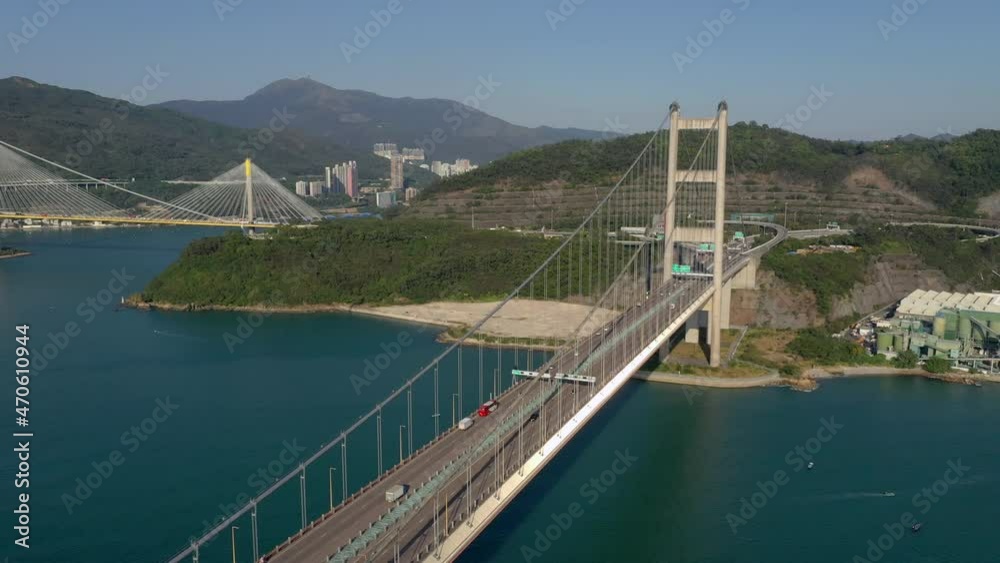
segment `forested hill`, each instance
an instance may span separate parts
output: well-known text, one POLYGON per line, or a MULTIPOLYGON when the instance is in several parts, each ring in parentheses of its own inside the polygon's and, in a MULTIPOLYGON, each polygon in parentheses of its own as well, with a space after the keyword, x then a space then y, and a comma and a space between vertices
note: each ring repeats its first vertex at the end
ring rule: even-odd
POLYGON ((561 241, 500 231, 472 230, 467 226, 441 221, 424 221, 365 219, 327 222, 310 229, 281 229, 269 240, 252 240, 237 232, 192 242, 177 260, 147 286, 139 301, 197 307, 290 306, 329 304, 378 304, 502 298, 557 248, 561 241))
POLYGON ((0 139, 93 176, 151 180, 190 179, 210 179, 224 172, 248 156, 253 156, 260 166, 274 176, 319 173, 321 165, 356 159, 364 177, 383 177, 389 174, 387 161, 364 151, 348 149, 327 140, 312 137, 291 128, 261 135, 258 129, 240 129, 185 115, 168 109, 144 107, 78 90, 71 90, 38 83, 25 78, 14 77, 0 80, 0 139))
MULTIPOLYGON (((855 170, 862 167, 873 167, 883 172, 902 188, 909 190, 952 214, 973 215, 979 200, 1000 190, 1000 130, 981 130, 948 140, 916 139, 869 142, 833 141, 813 138, 752 123, 736 123, 730 130, 730 174, 771 174, 794 181, 811 183, 820 188, 835 189, 855 170)), ((470 173, 440 181, 427 190, 425 197, 472 188, 537 186, 553 182, 573 187, 614 185, 645 145, 652 134, 645 133, 604 141, 571 141, 520 151, 470 173)), ((681 141, 679 160, 683 163, 691 158, 700 142, 694 134, 684 134, 681 141)))

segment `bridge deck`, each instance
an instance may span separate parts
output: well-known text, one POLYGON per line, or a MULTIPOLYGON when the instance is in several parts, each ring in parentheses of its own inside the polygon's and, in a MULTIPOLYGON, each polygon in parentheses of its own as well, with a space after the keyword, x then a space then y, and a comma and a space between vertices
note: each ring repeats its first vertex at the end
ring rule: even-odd
MULTIPOLYGON (((343 561, 364 560, 393 561, 398 550, 400 561, 418 561, 432 555, 439 538, 453 532, 469 515, 468 491, 476 501, 490 494, 530 458, 608 379, 595 386, 532 379, 518 383, 499 398, 500 410, 487 418, 476 417, 474 426, 466 431, 451 429, 436 442, 416 453, 373 486, 356 495, 294 541, 268 556, 267 562, 324 563, 392 508, 384 499, 385 489, 396 484, 408 484, 413 492, 441 471, 447 460, 461 459, 468 451, 492 438, 496 439, 495 453, 487 452, 470 466, 466 464, 433 495, 437 502, 428 500, 357 553, 342 554, 343 561), (499 437, 497 430, 516 413, 525 411, 542 393, 551 394, 542 404, 538 417, 518 418, 519 427, 505 428, 499 437)), ((539 369, 551 367, 556 371, 583 373, 591 366, 606 364, 615 373, 634 359, 634 355, 663 333, 655 327, 681 326, 687 317, 702 306, 713 289, 704 280, 679 278, 659 289, 654 297, 628 310, 603 328, 585 338, 578 347, 564 351, 539 369), (668 305, 678 302, 692 302, 690 310, 676 311, 668 305)), ((726 278, 732 277, 747 261, 747 255, 732 250, 727 256, 726 278)))

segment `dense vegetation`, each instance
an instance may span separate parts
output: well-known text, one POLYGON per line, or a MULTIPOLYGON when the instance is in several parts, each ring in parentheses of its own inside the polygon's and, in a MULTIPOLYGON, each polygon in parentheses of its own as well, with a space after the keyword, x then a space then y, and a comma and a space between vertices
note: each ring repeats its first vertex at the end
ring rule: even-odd
MULTIPOLYGON (((981 130, 949 140, 900 140, 871 142, 831 141, 811 138, 784 130, 751 123, 736 123, 730 130, 731 172, 776 174, 793 180, 810 182, 822 188, 835 189, 856 166, 869 165, 882 169, 894 180, 952 213, 972 216, 979 198, 1000 190, 1000 131, 981 130)), ((435 193, 493 186, 527 187, 558 181, 573 186, 609 185, 617 181, 650 139, 650 132, 602 141, 569 141, 518 152, 465 175, 442 180, 428 190, 428 198, 435 193)), ((697 135, 687 133, 681 136, 678 160, 688 163, 697 150, 700 140, 697 135)))
POLYGON ((321 165, 356 159, 364 177, 383 177, 388 175, 388 161, 365 151, 347 149, 324 139, 311 137, 291 129, 278 132, 271 139, 269 130, 261 136, 259 129, 242 129, 214 123, 166 109, 139 106, 77 90, 62 89, 16 77, 0 80, 0 139, 93 176, 159 181, 181 178, 210 179, 238 164, 249 155, 275 178, 288 175, 321 173, 321 165))
POLYGON ((949 372, 952 367, 951 361, 943 357, 935 356, 924 361, 924 369, 930 373, 941 374, 949 372))
POLYGON ((973 234, 965 230, 917 226, 862 227, 852 234, 819 241, 787 240, 762 258, 762 267, 772 271, 781 279, 797 287, 811 291, 816 297, 818 310, 825 315, 829 313, 833 298, 849 294, 855 284, 863 282, 868 265, 877 257, 890 254, 914 254, 929 267, 941 270, 954 285, 973 290, 988 290, 997 287, 1000 280, 994 271, 1000 269, 1000 238, 977 243, 973 234), (851 254, 843 253, 798 255, 789 253, 812 244, 822 244, 830 242, 853 245, 861 248, 859 252, 851 254))
POLYGON ((797 255, 792 253, 817 242, 813 241, 788 240, 763 257, 762 266, 766 269, 774 272, 777 277, 796 287, 810 291, 815 295, 819 312, 825 315, 830 313, 832 302, 835 297, 847 295, 856 284, 864 281, 869 256, 864 252, 797 255))
MULTIPOLYGON (((193 242, 171 266, 149 284, 142 296, 145 301, 200 306, 230 306, 336 304, 383 304, 454 300, 496 299, 506 295, 546 259, 563 241, 502 231, 477 231, 445 221, 365 219, 324 223, 312 229, 280 229, 271 240, 250 240, 237 232, 193 242)), ((571 253, 563 252, 562 276, 550 275, 536 283, 533 296, 542 297, 558 295, 598 292, 600 288, 576 276, 565 276, 571 253)), ((589 252, 572 255, 583 255, 584 269, 589 268, 589 252)), ((571 271, 581 271, 576 258, 571 271)))
POLYGON ((885 364, 884 356, 870 356, 862 346, 850 341, 830 336, 827 332, 819 329, 807 329, 797 333, 796 337, 787 345, 786 350, 806 360, 822 365, 870 365, 885 364))

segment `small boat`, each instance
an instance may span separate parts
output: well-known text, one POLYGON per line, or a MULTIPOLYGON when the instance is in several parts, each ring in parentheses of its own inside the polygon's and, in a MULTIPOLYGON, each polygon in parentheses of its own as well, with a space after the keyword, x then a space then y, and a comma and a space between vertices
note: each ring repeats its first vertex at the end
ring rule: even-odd
POLYGON ((922 523, 915 523, 911 528, 911 529, 914 534, 919 532, 923 525, 922 523))
POLYGON ((883 491, 882 494, 882 496, 889 497, 894 497, 895 495, 895 493, 891 491, 883 491))
POLYGON ((807 466, 808 471, 809 470, 813 469, 815 465, 814 462, 810 461, 807 466))

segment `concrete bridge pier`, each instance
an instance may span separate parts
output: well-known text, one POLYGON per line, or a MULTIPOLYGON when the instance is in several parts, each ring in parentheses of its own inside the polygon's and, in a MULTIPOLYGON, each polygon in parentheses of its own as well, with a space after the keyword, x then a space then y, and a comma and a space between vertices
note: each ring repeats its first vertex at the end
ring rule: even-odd
MULTIPOLYGON (((756 289, 756 274, 760 261, 759 257, 752 257, 747 261, 746 265, 723 285, 721 293, 721 305, 718 317, 719 331, 731 328, 732 290, 737 289, 756 289)), ((685 323, 682 329, 684 333, 684 342, 694 344, 700 344, 706 347, 712 346, 713 335, 716 331, 712 330, 712 322, 716 317, 712 314, 715 299, 708 301, 702 309, 690 317, 685 323)), ((659 352, 659 357, 662 361, 670 355, 670 342, 666 342, 659 352)))

